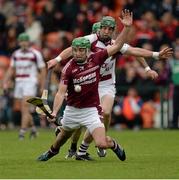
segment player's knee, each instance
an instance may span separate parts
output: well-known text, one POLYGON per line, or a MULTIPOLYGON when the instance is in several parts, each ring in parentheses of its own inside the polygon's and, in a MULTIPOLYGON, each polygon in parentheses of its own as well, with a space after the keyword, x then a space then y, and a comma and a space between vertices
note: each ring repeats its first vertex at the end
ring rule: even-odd
POLYGON ((103 109, 103 116, 107 118, 109 118, 111 113, 111 110, 106 108, 107 109, 103 109))

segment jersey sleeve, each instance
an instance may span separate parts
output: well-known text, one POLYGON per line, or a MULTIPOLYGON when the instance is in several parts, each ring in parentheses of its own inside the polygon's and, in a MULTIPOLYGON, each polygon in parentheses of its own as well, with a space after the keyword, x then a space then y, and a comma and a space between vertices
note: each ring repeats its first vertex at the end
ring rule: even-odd
POLYGON ((37 62, 36 60, 37 64, 37 67, 40 69, 45 67, 45 62, 44 62, 42 54, 38 51, 35 51, 36 58, 37 62))
POLYGON ((70 63, 67 63, 62 70, 60 82, 61 83, 65 85, 68 85, 70 77, 71 77, 71 68, 70 63))
POLYGON ((89 39, 90 43, 91 44, 97 40, 98 39, 96 34, 89 34, 91 35, 83 36, 88 39, 89 39))
POLYGON ((101 66, 108 57, 108 54, 107 49, 102 49, 104 50, 101 50, 93 54, 94 60, 96 63, 97 64, 101 66))
POLYGON ((121 53, 123 54, 127 51, 130 46, 130 45, 125 43, 120 50, 121 53))

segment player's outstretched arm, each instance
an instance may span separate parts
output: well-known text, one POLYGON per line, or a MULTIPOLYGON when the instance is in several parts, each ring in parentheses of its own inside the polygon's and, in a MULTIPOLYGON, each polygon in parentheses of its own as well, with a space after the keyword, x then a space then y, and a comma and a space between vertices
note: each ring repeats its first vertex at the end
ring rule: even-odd
POLYGON ((159 52, 154 52, 146 49, 135 47, 130 46, 124 54, 131 55, 138 57, 141 57, 148 58, 152 57, 156 59, 166 59, 170 57, 171 55, 172 57, 173 52, 172 48, 167 47, 162 50, 159 52))
POLYGON ((129 12, 131 11, 124 9, 126 10, 122 11, 122 20, 119 16, 119 18, 124 26, 124 27, 122 31, 117 37, 115 41, 115 44, 109 47, 107 47, 108 55, 110 56, 118 52, 119 48, 120 50, 121 48, 126 41, 127 39, 128 34, 130 30, 131 25, 132 27, 133 20, 133 16, 132 12, 129 12))
POLYGON ((47 64, 48 69, 55 67, 56 65, 57 64, 63 60, 64 60, 70 57, 71 55, 72 57, 72 49, 73 48, 69 47, 67 48, 60 53, 57 57, 48 61, 47 64))

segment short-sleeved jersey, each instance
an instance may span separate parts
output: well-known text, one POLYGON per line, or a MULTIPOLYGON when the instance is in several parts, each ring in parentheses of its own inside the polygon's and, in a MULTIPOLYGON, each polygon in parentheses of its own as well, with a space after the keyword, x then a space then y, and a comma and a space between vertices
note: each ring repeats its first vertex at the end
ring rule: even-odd
MULTIPOLYGON (((126 52, 129 46, 128 44, 124 44, 122 48, 120 49, 119 53, 117 53, 113 56, 107 58, 101 67, 100 72, 100 83, 102 83, 104 81, 108 81, 109 84, 115 84, 115 68, 117 56, 119 56, 121 52, 122 54, 126 52)), ((96 52, 103 49, 106 49, 107 46, 110 46, 115 43, 115 40, 112 40, 107 43, 109 44, 104 44, 104 43, 100 41, 97 35, 98 34, 92 34, 90 35, 84 36, 89 39, 91 44, 91 51, 96 52)))
POLYGON ((94 107, 98 107, 99 105, 99 100, 98 87, 100 75, 100 68, 108 56, 107 50, 105 49, 106 50, 99 51, 96 53, 92 53, 87 59, 86 63, 82 65, 77 64, 77 63, 74 58, 69 61, 65 66, 62 71, 61 79, 61 83, 62 83, 68 86, 67 91, 68 89, 67 104, 67 105, 79 108, 94 107), (75 85, 80 85, 81 87, 81 91, 79 92, 75 92, 75 85))
POLYGON ((32 48, 27 49, 29 50, 24 51, 20 49, 16 50, 13 54, 11 58, 11 62, 10 66, 15 68, 16 75, 15 80, 18 81, 30 81, 37 82, 37 79, 38 69, 45 67, 45 62, 44 64, 43 58, 40 52, 32 48))

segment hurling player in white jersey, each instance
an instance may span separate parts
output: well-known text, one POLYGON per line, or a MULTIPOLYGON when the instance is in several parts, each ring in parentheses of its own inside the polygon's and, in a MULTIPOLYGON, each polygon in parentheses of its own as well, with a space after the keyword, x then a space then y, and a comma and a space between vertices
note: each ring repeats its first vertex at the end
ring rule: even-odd
MULTIPOLYGON (((49 150, 38 157, 38 161, 46 161, 48 160, 58 153, 61 147, 65 143, 75 130, 81 127, 86 127, 94 141, 97 146, 104 149, 111 149, 117 156, 122 162, 126 159, 125 152, 121 146, 113 139, 110 137, 105 135, 105 128, 103 124, 100 119, 100 109, 99 107, 100 103, 99 98, 98 87, 100 75, 100 68, 102 64, 103 64, 107 57, 114 55, 123 44, 126 40, 132 23, 132 13, 125 9, 121 22, 124 24, 124 28, 121 33, 117 38, 115 44, 95 53, 90 53, 90 41, 84 37, 77 38, 72 41, 72 51, 73 57, 65 66, 62 71, 61 79, 58 90, 55 97, 53 106, 53 110, 52 115, 54 118, 49 121, 53 122, 63 102, 66 92, 68 91, 67 101, 67 105, 65 109, 63 118, 61 122, 62 124, 61 130, 57 136, 55 141, 52 145, 49 150)), ((85 154, 78 153, 75 159, 82 160, 92 160, 85 154)))
POLYGON ((30 41, 29 37, 26 33, 22 33, 18 36, 18 40, 20 48, 18 49, 12 54, 10 66, 5 76, 3 83, 3 87, 4 89, 8 89, 8 84, 11 78, 14 77, 15 81, 14 96, 14 105, 17 104, 20 106, 21 116, 21 127, 19 133, 19 140, 23 140, 25 136, 25 133, 30 126, 31 128, 30 138, 36 137, 37 133, 37 131, 33 121, 32 116, 30 112, 30 104, 25 101, 32 96, 36 96, 37 91, 38 81, 40 82, 39 86, 39 87, 42 91, 44 83, 44 81, 46 72, 45 63, 43 59, 42 54, 38 51, 30 47, 30 41), (39 71, 40 73, 40 81, 38 79, 39 71))
MULTIPOLYGON (((104 121, 106 129, 106 131, 110 123, 110 117, 114 100, 115 92, 115 76, 114 72, 115 66, 115 58, 109 57, 105 62, 102 67, 101 70, 101 77, 99 85, 99 91, 101 104, 104 114, 104 121)), ((106 48, 106 47, 111 45, 115 42, 112 38, 116 24, 114 19, 109 16, 105 16, 107 17, 103 17, 100 23, 100 29, 97 33, 86 36, 85 37, 89 39, 92 44, 91 50, 95 52, 96 51, 106 48)), ((136 59, 144 66, 145 70, 149 77, 153 78, 154 79, 159 75, 154 71, 150 69, 150 68, 145 61, 144 57, 152 57, 156 59, 165 59, 169 57, 172 53, 172 49, 170 48, 163 49, 162 51, 158 52, 154 52, 147 50, 141 48, 133 47, 127 44, 124 44, 122 48, 119 51, 119 53, 136 56, 136 59)), ((57 63, 64 59, 68 58, 71 54, 71 47, 65 49, 61 54, 54 59, 48 61, 48 68, 55 66, 57 63)), ((76 145, 75 141, 77 141, 79 134, 80 133, 75 133, 77 134, 72 141, 72 144, 71 148, 76 149, 75 147, 76 145)), ((98 155, 102 156, 106 156, 104 151, 99 152, 98 150, 98 155)), ((71 150, 69 150, 69 155, 70 157, 70 153, 75 154, 75 151, 71 150)), ((96 25, 99 27, 99 24, 96 25)))

